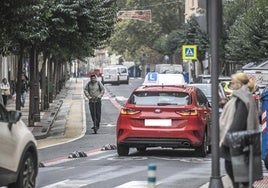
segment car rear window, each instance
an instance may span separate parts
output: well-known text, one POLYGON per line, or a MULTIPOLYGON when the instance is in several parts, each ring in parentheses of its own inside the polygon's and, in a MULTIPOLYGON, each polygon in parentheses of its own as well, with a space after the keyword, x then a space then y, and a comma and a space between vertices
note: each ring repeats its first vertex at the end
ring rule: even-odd
POLYGON ((174 105, 178 105, 182 106, 183 105, 187 105, 191 103, 191 98, 189 94, 190 93, 182 92, 134 92, 130 97, 128 103, 143 106, 161 106, 174 105))

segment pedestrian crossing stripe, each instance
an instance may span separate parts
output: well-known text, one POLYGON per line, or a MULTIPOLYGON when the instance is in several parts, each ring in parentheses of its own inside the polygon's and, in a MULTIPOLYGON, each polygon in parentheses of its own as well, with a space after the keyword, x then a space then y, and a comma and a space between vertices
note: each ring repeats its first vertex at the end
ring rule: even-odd
POLYGON ((182 48, 182 59, 185 60, 196 60, 197 58, 197 46, 195 45, 183 45, 182 48))

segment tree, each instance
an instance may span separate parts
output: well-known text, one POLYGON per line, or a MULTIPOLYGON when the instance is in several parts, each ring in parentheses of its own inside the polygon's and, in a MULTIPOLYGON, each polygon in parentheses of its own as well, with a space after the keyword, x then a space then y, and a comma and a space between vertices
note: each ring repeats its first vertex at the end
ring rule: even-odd
POLYGON ((268 57, 268 24, 267 20, 268 16, 267 5, 268 7, 268 2, 264 0, 259 0, 254 3, 254 5, 245 12, 241 14, 230 28, 229 35, 226 45, 226 56, 228 61, 242 64, 250 62, 254 62, 266 60, 268 57))
POLYGON ((185 24, 183 29, 175 30, 168 35, 167 37, 166 46, 166 50, 169 54, 174 56, 175 57, 182 57, 181 50, 182 52, 182 46, 185 45, 197 45, 197 58, 198 60, 201 64, 201 70, 203 73, 204 69, 202 61, 205 60, 205 55, 208 50, 209 47, 208 40, 206 33, 202 32, 198 23, 195 17, 193 16, 189 18, 189 20, 185 24))
MULTIPOLYGON (((141 0, 137 1, 129 0, 119 0, 118 4, 121 10, 141 10, 150 9, 152 14, 152 23, 143 22, 135 20, 119 20, 115 27, 115 31, 112 36, 110 46, 112 49, 114 51, 125 56, 125 54, 132 55, 132 58, 139 59, 142 55, 138 52, 142 49, 148 48, 148 51, 155 51, 155 54, 162 53, 162 57, 166 54, 156 45, 158 39, 162 39, 172 31, 182 27, 184 20, 184 5, 178 1, 148 0, 141 0)), ((152 57, 147 58, 151 59, 152 57)))
POLYGON ((226 1, 224 4, 224 26, 223 41, 224 49, 225 53, 223 58, 225 65, 227 73, 231 72, 231 66, 235 65, 244 64, 248 62, 255 61, 261 61, 268 58, 267 57, 267 6, 268 2, 264 0, 237 0, 235 1, 226 1))
MULTIPOLYGON (((18 52, 19 58, 18 65, 16 91, 16 109, 20 111, 21 104, 20 99, 21 91, 21 82, 20 80, 22 72, 22 62, 25 54, 33 45, 37 41, 41 41, 45 39, 47 35, 46 32, 46 25, 43 19, 42 5, 42 1, 36 0, 31 0, 13 1, 3 0, 0 5, 1 5, 0 13, 1 17, 1 23, 2 23, 0 31, 5 38, 5 41, 9 41, 7 44, 11 52, 18 52)), ((32 74, 30 77, 30 89, 32 90, 34 87, 33 81, 36 77, 32 74)), ((32 114, 32 110, 33 106, 30 104, 29 116, 31 120, 33 118, 32 114)), ((36 66, 32 64, 33 60, 32 58, 31 61, 30 66, 36 66)), ((32 125, 32 121, 30 124, 32 125)))
MULTIPOLYGON (((2 43, 8 47, 11 53, 15 52, 19 55, 18 70, 18 77, 16 93, 17 93, 16 109, 20 110, 20 79, 22 71, 22 61, 25 56, 29 54, 30 60, 30 97, 35 100, 30 100, 29 119, 29 125, 33 126, 34 121, 33 117, 39 109, 39 93, 39 82, 38 84, 39 73, 37 67, 37 60, 38 54, 43 53, 44 57, 44 64, 48 58, 50 62, 55 61, 54 73, 55 87, 58 88, 58 83, 63 74, 62 66, 65 62, 74 58, 83 58, 93 54, 93 50, 104 45, 112 33, 115 20, 114 18, 117 8, 114 0, 94 0, 90 1, 78 0, 48 0, 44 1, 38 0, 4 0, 0 2, 0 20, 1 22, 0 35, 2 43)), ((6 53, 6 48, 2 48, 2 53, 6 53)), ((48 70, 51 71, 52 64, 48 70)), ((47 72, 43 70, 42 72, 47 72)))

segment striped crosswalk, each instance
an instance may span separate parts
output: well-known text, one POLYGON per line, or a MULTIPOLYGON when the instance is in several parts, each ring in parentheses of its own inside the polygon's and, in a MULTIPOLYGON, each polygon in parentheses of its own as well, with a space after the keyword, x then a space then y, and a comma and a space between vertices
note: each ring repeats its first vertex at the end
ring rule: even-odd
MULTIPOLYGON (((148 187, 147 176, 147 165, 150 161, 155 160, 159 163, 165 163, 165 161, 169 161, 174 164, 184 164, 189 163, 189 167, 183 169, 183 173, 179 170, 177 170, 172 167, 167 167, 167 173, 161 176, 159 171, 156 171, 157 176, 156 187, 162 187, 174 185, 179 182, 182 182, 186 179, 193 179, 195 178, 204 180, 203 184, 209 181, 211 166, 211 158, 180 157, 173 157, 165 156, 158 157, 154 156, 144 156, 132 155, 124 157, 119 157, 115 150, 101 151, 97 150, 93 152, 85 152, 89 155, 79 161, 79 163, 73 160, 80 160, 78 159, 66 159, 58 160, 58 163, 52 161, 48 161, 44 165, 48 168, 40 168, 39 175, 39 182, 44 182, 38 184, 37 187, 44 188, 85 188, 96 187, 133 188, 143 188, 148 187), (42 177, 47 178, 49 173, 52 177, 61 174, 63 174, 56 178, 51 182, 46 184, 42 177), (68 161, 74 161, 66 166, 63 164, 68 161), (136 164, 138 165, 126 165, 130 163, 136 164), (76 173, 73 176, 72 173, 76 173)), ((268 171, 264 168, 264 175, 268 176, 268 171)))

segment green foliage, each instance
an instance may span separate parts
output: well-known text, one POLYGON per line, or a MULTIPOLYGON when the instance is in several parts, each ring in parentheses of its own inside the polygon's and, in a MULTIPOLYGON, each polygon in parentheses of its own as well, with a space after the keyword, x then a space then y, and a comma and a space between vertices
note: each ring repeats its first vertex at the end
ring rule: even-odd
POLYGON ((244 12, 237 16, 237 18, 234 22, 229 31, 228 36, 225 47, 226 49, 226 58, 227 62, 238 63, 245 63, 259 61, 267 60, 268 56, 268 19, 267 21, 268 15, 268 2, 265 0, 259 0, 254 2, 251 7, 248 7, 248 10, 244 12))
POLYGON ((44 41, 47 36, 47 29, 44 18, 45 13, 43 7, 43 1, 39 0, 4 0, 0 2, 0 24, 1 22, 0 30, 1 36, 5 43, 6 47, 11 49, 19 44, 24 46, 28 46, 39 41, 44 41))
POLYGON ((55 52, 55 48, 59 51, 64 50, 67 59, 74 58, 81 58, 88 56, 93 55, 94 49, 104 45, 106 41, 110 36, 112 32, 115 19, 116 10, 115 0, 111 0, 101 1, 99 0, 87 1, 82 0, 78 1, 62 0, 55 5, 52 11, 52 14, 49 25, 50 33, 50 38, 49 42, 52 41, 54 42, 49 44, 52 45, 55 52))
POLYGON ((115 20, 115 15, 117 11, 116 0, 93 0, 89 1, 83 0, 0 0, 0 24, 1 22, 0 32, 1 42, 9 47, 13 47, 18 44, 21 46, 27 47, 33 45, 37 46, 39 50, 59 55, 59 57, 65 57, 68 59, 71 57, 84 57, 93 54, 94 49, 100 47, 105 44, 112 33, 115 20))
POLYGON ((116 52, 125 56, 130 52, 133 56, 133 58, 139 59, 141 54, 140 53, 141 49, 147 48, 151 55, 152 50, 156 52, 154 54, 161 53, 165 56, 166 50, 163 45, 166 35, 167 35, 174 30, 181 28, 184 22, 184 4, 178 1, 162 0, 126 0, 118 0, 117 3, 121 10, 146 10, 150 9, 152 16, 152 23, 142 21, 132 20, 119 20, 115 27, 115 31, 112 36, 110 46, 112 50, 116 52))
POLYGON ((206 34, 202 32, 197 21, 194 16, 188 20, 183 29, 178 30, 171 32, 167 39, 167 44, 166 48, 169 53, 174 54, 174 53, 178 53, 181 58, 182 45, 197 45, 197 59, 201 61, 205 59, 205 54, 208 49, 208 39, 206 34))

